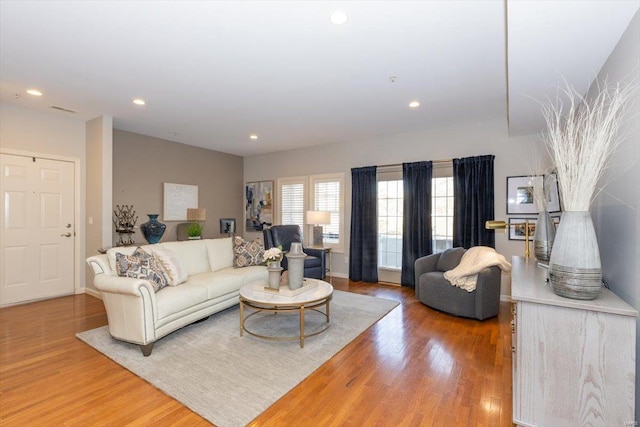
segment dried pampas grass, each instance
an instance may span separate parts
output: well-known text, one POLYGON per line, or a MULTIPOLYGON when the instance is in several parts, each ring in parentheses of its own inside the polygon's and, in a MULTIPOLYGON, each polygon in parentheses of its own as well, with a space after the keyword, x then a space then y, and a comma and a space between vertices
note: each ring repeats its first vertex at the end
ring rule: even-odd
POLYGON ((565 88, 558 87, 558 95, 563 94, 567 97, 568 101, 566 108, 559 95, 553 102, 550 98, 540 104, 547 126, 547 130, 543 137, 547 148, 556 168, 559 187, 565 211, 588 211, 595 194, 596 186, 617 146, 625 139, 619 133, 623 120, 631 108, 638 85, 605 82, 597 84, 597 92, 591 97, 584 97, 565 81, 565 88))

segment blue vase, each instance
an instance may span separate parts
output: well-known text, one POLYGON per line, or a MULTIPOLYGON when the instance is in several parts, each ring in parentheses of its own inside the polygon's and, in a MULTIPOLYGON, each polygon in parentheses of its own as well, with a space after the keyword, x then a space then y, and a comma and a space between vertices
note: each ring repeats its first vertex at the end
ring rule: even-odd
POLYGON ((163 235, 167 226, 157 220, 158 214, 148 214, 149 221, 140 225, 141 230, 143 235, 149 244, 154 244, 159 242, 163 235))

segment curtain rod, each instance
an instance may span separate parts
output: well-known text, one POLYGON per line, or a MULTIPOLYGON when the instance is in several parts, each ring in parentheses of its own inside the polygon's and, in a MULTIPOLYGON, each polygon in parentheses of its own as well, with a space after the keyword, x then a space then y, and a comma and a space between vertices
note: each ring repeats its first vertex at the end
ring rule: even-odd
MULTIPOLYGON (((404 164, 402 163, 397 163, 393 164, 378 165, 377 168, 394 167, 400 167, 404 164)), ((450 159, 446 160, 436 160, 430 161, 434 164, 451 163, 452 163, 453 159, 450 159)), ((412 163, 410 162, 404 162, 407 163, 412 163)))

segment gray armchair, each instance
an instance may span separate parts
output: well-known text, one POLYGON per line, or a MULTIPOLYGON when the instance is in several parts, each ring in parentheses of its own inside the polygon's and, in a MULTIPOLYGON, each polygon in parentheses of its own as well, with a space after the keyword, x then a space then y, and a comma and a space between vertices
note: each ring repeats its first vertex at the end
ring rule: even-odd
POLYGON ((479 273, 475 290, 471 292, 453 285, 444 277, 444 272, 453 269, 459 264, 462 257, 465 252, 465 248, 453 248, 442 252, 417 259, 415 263, 415 295, 424 304, 432 308, 457 316, 473 318, 481 320, 496 316, 499 312, 501 271, 498 266, 489 267, 484 269, 479 273))

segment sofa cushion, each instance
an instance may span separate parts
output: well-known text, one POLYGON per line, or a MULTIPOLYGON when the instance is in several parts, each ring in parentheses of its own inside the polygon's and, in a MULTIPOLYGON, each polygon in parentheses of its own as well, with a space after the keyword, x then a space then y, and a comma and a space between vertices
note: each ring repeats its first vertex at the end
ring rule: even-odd
POLYGON ((239 236, 234 236, 233 243, 234 265, 236 268, 240 268, 249 266, 260 265, 263 263, 264 246, 261 239, 256 239, 252 241, 247 241, 239 236))
POLYGON ((232 238, 228 237, 229 238, 207 239, 205 240, 206 244, 210 267, 211 271, 215 272, 224 268, 231 267, 233 266, 234 258, 232 238))
POLYGON ((168 279, 168 286, 176 286, 185 282, 188 277, 186 270, 179 259, 174 252, 166 248, 161 248, 156 246, 151 249, 151 254, 156 256, 164 269, 168 279))
POLYGON ((149 253, 139 247, 130 255, 125 255, 121 253, 116 253, 116 272, 118 276, 148 280, 151 284, 156 292, 168 285, 168 280, 164 270, 160 262, 157 257, 149 253))
POLYGON ((462 257, 466 249, 458 247, 459 248, 454 248, 448 249, 441 253, 438 261, 436 269, 443 272, 451 270, 455 268, 459 264, 462 257))
POLYGON ((216 272, 211 272, 190 276, 188 283, 192 286, 197 286, 205 288, 207 291, 207 299, 212 300, 230 293, 237 292, 244 284, 241 276, 229 274, 221 271, 216 272))
POLYGON ((207 301, 207 288, 203 286, 193 285, 189 281, 177 287, 167 287, 156 293, 156 298, 158 310, 158 319, 162 319, 176 314, 194 307, 207 301))
POLYGON ((210 271, 209 260, 207 254, 206 244, 204 240, 187 240, 189 241, 164 242, 159 245, 163 248, 166 248, 174 252, 182 264, 186 269, 189 276, 210 271))
POLYGON ((233 268, 233 267, 224 269, 219 271, 219 273, 226 273, 241 278, 243 285, 255 282, 262 282, 266 284, 268 280, 268 272, 265 266, 251 266, 240 269, 233 268))

